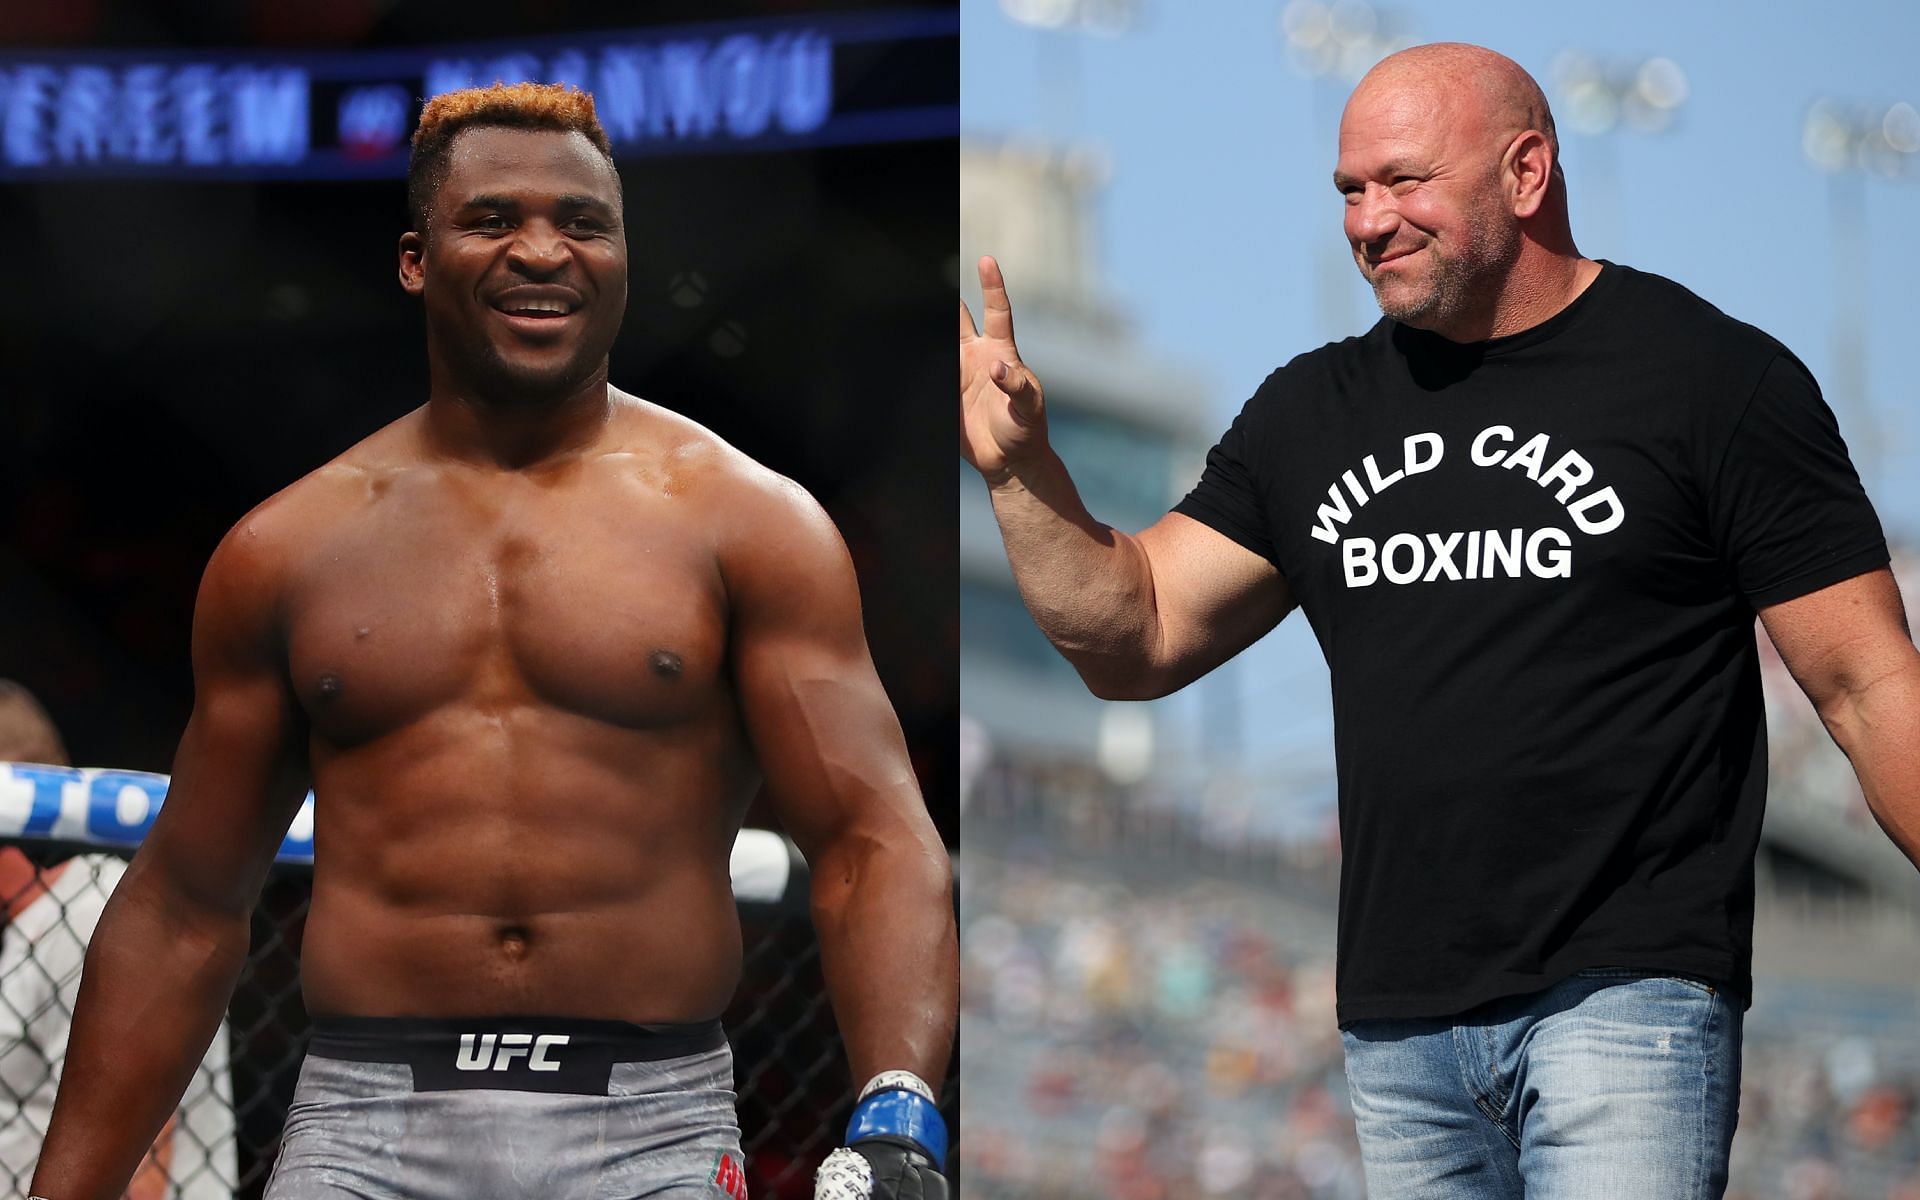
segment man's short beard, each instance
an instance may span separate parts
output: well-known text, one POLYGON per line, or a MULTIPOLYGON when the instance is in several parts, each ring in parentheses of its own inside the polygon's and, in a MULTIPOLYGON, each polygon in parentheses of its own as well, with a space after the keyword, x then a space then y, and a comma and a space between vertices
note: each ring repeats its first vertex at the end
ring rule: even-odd
POLYGON ((479 329, 462 328, 458 331, 457 354, 447 355, 464 387, 472 390, 472 398, 503 408, 540 408, 567 398, 592 378, 606 360, 605 354, 578 353, 554 367, 534 367, 513 361, 479 329))
POLYGON ((1417 295, 1392 297, 1377 271, 1370 281, 1382 314, 1405 325, 1430 330, 1447 328, 1491 303, 1514 260, 1521 237, 1518 227, 1494 214, 1489 221, 1467 226, 1458 254, 1443 253, 1437 245, 1429 242, 1427 288, 1417 295))
POLYGON ((477 365, 480 369, 476 382, 485 388, 488 400, 509 405, 523 404, 535 406, 567 398, 594 375, 602 359, 580 354, 554 369, 531 369, 515 364, 500 354, 498 348, 490 342, 482 342, 478 347, 477 365))

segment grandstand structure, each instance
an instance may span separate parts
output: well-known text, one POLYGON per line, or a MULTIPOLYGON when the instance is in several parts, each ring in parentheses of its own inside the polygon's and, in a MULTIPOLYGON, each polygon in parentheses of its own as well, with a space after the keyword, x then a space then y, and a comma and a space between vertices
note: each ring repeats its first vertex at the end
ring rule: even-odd
MULTIPOLYGON (((1017 143, 961 139, 960 263, 967 287, 979 255, 992 253, 1006 266, 1022 346, 1032 348, 1033 364, 1045 383, 1050 439, 1074 467, 1075 481, 1091 510, 1117 526, 1140 529, 1162 516, 1192 481, 1213 432, 1194 370, 1145 352, 1098 279, 1093 201, 1105 171, 1096 153, 1017 143)), ((1151 757, 1157 730, 1150 709, 1095 701, 1025 615, 984 490, 972 468, 960 465, 959 580, 962 704, 997 743, 1095 758, 1124 775, 1137 774, 1151 757)))

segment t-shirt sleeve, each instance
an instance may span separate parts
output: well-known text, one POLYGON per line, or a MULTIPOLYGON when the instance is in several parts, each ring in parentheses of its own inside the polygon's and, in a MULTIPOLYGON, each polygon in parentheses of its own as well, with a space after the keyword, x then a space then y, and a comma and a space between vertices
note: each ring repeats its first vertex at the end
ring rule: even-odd
POLYGON ((1256 406, 1262 402, 1258 393, 1243 408, 1223 437, 1208 453, 1200 481, 1172 510, 1206 525, 1278 566, 1279 561, 1261 488, 1253 464, 1260 461, 1255 449, 1256 406))
POLYGON ((1881 525, 1851 462, 1836 420, 1807 369, 1784 350, 1768 365, 1731 436, 1708 497, 1715 538, 1739 588, 1755 608, 1790 600, 1889 563, 1889 555, 1881 525))

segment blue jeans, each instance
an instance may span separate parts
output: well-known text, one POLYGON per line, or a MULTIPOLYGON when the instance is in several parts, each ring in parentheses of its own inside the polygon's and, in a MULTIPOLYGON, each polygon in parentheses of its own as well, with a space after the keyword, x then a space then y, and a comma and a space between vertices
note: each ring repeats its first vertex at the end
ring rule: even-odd
POLYGON ((1587 970, 1541 992, 1496 1000, 1453 1018, 1359 1020, 1343 1031, 1347 1073, 1370 1197, 1374 1200, 1707 1200, 1723 1196, 1738 1107, 1742 1009, 1705 983, 1626 970, 1587 970))

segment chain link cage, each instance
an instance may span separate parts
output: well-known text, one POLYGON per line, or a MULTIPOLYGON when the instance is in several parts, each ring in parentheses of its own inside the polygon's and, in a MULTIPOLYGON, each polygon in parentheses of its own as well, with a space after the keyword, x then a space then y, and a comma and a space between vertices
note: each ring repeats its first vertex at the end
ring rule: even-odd
MULTIPOLYGON (((128 1190, 128 1200, 256 1200, 265 1189, 310 1032, 300 993, 299 954, 311 889, 310 867, 276 864, 253 915, 250 951, 222 1026, 181 1105, 128 1190)), ((736 1088, 750 1194, 758 1200, 799 1200, 812 1195, 813 1171, 840 1139, 853 1106, 853 1091, 820 969, 817 942, 804 904, 805 886, 791 886, 780 903, 740 903, 744 951, 743 979, 724 1020, 735 1057, 736 1088)), ((15 846, 44 871, 0 898, 11 915, 0 948, 0 1195, 24 1198, 50 1112, 85 948, 103 903, 124 869, 124 858, 89 847, 0 839, 0 847, 15 846)), ((957 1133, 957 1089, 950 1080, 941 1108, 957 1133)))

